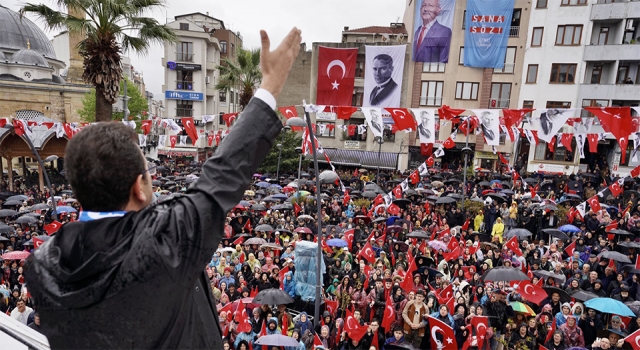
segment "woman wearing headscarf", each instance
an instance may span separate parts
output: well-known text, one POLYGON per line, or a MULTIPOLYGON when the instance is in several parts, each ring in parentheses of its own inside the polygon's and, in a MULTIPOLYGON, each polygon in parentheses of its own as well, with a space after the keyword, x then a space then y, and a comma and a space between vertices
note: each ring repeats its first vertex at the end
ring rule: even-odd
POLYGON ((509 342, 509 349, 517 349, 524 348, 525 345, 529 349, 536 349, 536 338, 530 335, 528 331, 528 327, 526 323, 522 321, 518 327, 511 335, 509 342))
POLYGON ((295 298, 295 288, 296 284, 294 279, 293 278, 293 273, 290 271, 285 273, 284 284, 284 291, 288 294, 293 298, 295 298))
POLYGON ((248 259, 245 263, 251 268, 251 271, 255 271, 256 268, 261 268, 261 263, 256 259, 254 254, 249 252, 248 259))
POLYGON ((565 345, 563 333, 561 330, 557 329, 554 333, 552 337, 544 346, 549 350, 563 350, 567 349, 567 346, 565 345))
POLYGON ((578 326, 576 320, 575 316, 568 316, 566 323, 559 328, 563 333, 565 345, 568 347, 580 347, 584 348, 585 344, 584 337, 582 331, 578 326))
POLYGON ((561 311, 556 314, 555 317, 556 323, 556 327, 558 328, 565 324, 568 317, 571 316, 571 305, 566 302, 561 305, 561 311))
POLYGON ((296 322, 294 328, 300 330, 300 333, 304 334, 307 330, 309 330, 313 332, 313 327, 310 321, 309 321, 307 313, 303 311, 299 314, 299 318, 296 322))
POLYGON ((505 227, 500 217, 497 217, 492 229, 491 236, 495 239, 496 239, 501 243, 503 243, 503 235, 505 227))

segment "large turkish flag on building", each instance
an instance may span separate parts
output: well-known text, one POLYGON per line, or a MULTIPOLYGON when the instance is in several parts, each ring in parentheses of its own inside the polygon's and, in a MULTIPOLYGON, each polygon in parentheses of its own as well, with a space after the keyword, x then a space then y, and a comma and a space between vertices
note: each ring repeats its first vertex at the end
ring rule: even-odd
POLYGON ((358 50, 357 48, 350 49, 334 48, 319 46, 317 87, 317 95, 316 104, 321 105, 346 106, 351 106, 354 86, 354 81, 356 61, 358 50))

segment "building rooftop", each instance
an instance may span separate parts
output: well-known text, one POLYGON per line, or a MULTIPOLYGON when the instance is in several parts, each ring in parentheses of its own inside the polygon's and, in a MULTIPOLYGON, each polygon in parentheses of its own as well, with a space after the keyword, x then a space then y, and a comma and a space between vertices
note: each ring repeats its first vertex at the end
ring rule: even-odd
POLYGON ((39 53, 48 58, 55 59, 56 55, 52 44, 43 31, 34 23, 26 17, 21 17, 18 13, 0 5, 0 49, 6 49, 15 50, 28 49, 28 42, 30 45, 30 49, 39 53))
POLYGON ((344 33, 356 33, 379 34, 407 34, 407 31, 403 23, 394 23, 390 26, 370 26, 361 28, 351 29, 345 27, 344 33))

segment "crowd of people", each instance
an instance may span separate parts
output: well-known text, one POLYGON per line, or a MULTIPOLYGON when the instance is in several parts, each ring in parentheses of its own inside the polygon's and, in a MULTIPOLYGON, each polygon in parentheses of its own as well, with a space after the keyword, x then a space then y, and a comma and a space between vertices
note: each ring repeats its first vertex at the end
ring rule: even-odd
MULTIPOLYGON (((266 174, 256 174, 242 201, 227 215, 227 224, 221 238, 219 249, 205 268, 219 313, 219 321, 226 349, 253 349, 261 335, 282 334, 292 337, 300 344, 284 349, 390 349, 400 346, 426 349, 440 343, 445 349, 452 348, 442 327, 434 327, 436 320, 451 328, 456 348, 499 349, 567 349, 571 348, 614 349, 630 346, 622 340, 640 328, 640 318, 615 314, 599 307, 588 307, 590 298, 609 298, 626 304, 633 312, 640 313, 638 269, 635 264, 640 232, 640 194, 633 178, 619 180, 600 170, 567 176, 542 176, 513 179, 510 173, 478 169, 465 186, 453 172, 437 171, 377 172, 351 168, 337 170, 339 181, 316 188, 314 172, 270 177, 266 174), (300 292, 295 245, 302 241, 317 242, 319 236, 323 251, 324 266, 320 323, 313 318, 315 300, 300 292), (269 289, 281 289, 295 301, 289 304, 261 305, 250 301, 256 294, 269 289), (488 278, 488 272, 508 269, 523 273, 527 280, 488 278), (522 292, 522 285, 531 285, 544 291, 544 298, 537 301, 522 292), (582 216, 574 208, 600 192, 599 207, 586 205, 582 216), (241 327, 245 311, 251 328, 241 327), (619 185, 623 192, 617 195, 609 187, 619 185), (486 333, 477 323, 486 318, 486 333), (625 259, 607 253, 618 252, 625 259), (318 199, 323 210, 317 212, 318 199), (323 224, 319 235, 318 220, 323 224)), ((51 205, 52 198, 35 187, 17 186, 10 192, 5 180, 1 193, 0 251, 4 257, 9 252, 34 250, 34 237, 47 236, 53 222, 65 223, 76 219, 78 207, 69 188, 58 182, 55 203, 66 208, 53 220, 52 211, 37 204, 51 205), (29 215, 33 220, 18 220, 29 215)), ((40 321, 24 281, 24 259, 3 259, 0 311, 37 330, 40 321)), ((200 164, 193 162, 178 166, 167 160, 158 163, 158 173, 153 183, 158 201, 171 192, 185 191, 197 178, 200 164)))

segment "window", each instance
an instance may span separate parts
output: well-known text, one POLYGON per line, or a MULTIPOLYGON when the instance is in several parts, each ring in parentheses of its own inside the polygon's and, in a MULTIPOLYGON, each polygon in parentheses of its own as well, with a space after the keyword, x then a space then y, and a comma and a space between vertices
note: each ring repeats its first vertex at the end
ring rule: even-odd
POLYGON ((193 71, 186 71, 179 70, 177 73, 176 89, 183 90, 193 90, 193 71))
POLYGON ((587 0, 562 0, 561 5, 562 6, 576 6, 587 5, 587 0))
POLYGON ((566 109, 571 107, 571 102, 559 101, 547 101, 545 109, 556 108, 564 108, 566 109))
POLYGON ((189 23, 180 23, 179 29, 181 30, 188 31, 189 29, 189 23))
POLYGON ((316 125, 316 130, 318 130, 318 134, 317 135, 321 137, 334 138, 335 136, 335 123, 333 122, 327 122, 321 121, 323 122, 318 121, 320 122, 317 122, 317 125, 325 125, 324 131, 320 134, 320 128, 316 125))
POLYGON ((554 152, 550 152, 549 148, 546 142, 540 140, 535 149, 535 160, 548 161, 569 162, 573 162, 574 160, 576 148, 576 142, 573 138, 571 142, 571 147, 572 151, 570 152, 566 149, 562 143, 556 137, 556 144, 554 148, 554 152))
POLYGON ((511 83, 492 83, 491 88, 491 95, 490 99, 489 108, 509 108, 510 97, 511 87, 511 83))
POLYGON ((354 88, 354 93, 352 99, 352 106, 361 107, 363 104, 363 100, 364 92, 362 87, 358 87, 354 88))
POLYGON ((547 8, 547 4, 548 0, 537 0, 536 3, 536 8, 540 9, 545 8, 547 8))
POLYGON ((354 125, 355 127, 355 133, 353 136, 349 136, 349 129, 345 130, 343 139, 345 140, 360 141, 366 141, 367 136, 367 132, 363 133, 364 134, 359 134, 357 125, 367 124, 365 120, 360 118, 354 118, 352 117, 347 123, 347 127, 354 125))
MULTIPOLYGON (((585 99, 584 99, 582 102, 582 106, 585 107, 607 107, 609 102, 608 100, 585 99)), ((595 115, 590 112, 586 110, 582 109, 581 116, 582 117, 584 118, 589 117, 595 117, 595 115)))
POLYGON ((617 73, 616 84, 624 84, 624 82, 628 76, 630 67, 628 63, 622 64, 624 63, 620 63, 617 73))
POLYGON ((537 83, 538 65, 536 64, 531 64, 529 65, 528 66, 526 79, 526 83, 537 83))
POLYGON ((189 117, 193 116, 193 101, 183 100, 177 100, 176 115, 178 117, 189 117))
POLYGON ((219 102, 221 103, 225 103, 226 105, 227 99, 227 92, 225 91, 219 91, 219 102))
POLYGON ((499 136, 499 145, 505 145, 506 141, 506 134, 502 133, 499 136))
POLYGON ((500 69, 501 68, 494 68, 494 73, 512 74, 514 73, 515 65, 516 51, 516 47, 507 47, 504 64, 504 67, 500 69))
POLYGON ((479 83, 475 82, 456 82, 456 92, 455 99, 460 100, 477 100, 478 98, 479 83))
POLYGON ((225 125, 224 116, 223 118, 224 114, 225 113, 221 112, 219 114, 219 123, 217 124, 221 125, 225 125))
POLYGON ((425 72, 437 73, 441 73, 445 72, 445 68, 446 64, 444 63, 434 63, 424 62, 422 71, 425 72))
POLYGON ((600 81, 602 76, 602 72, 603 66, 601 65, 594 65, 592 69, 590 83, 593 84, 600 84, 600 81))
POLYGON ((581 39, 581 35, 583 27, 582 25, 565 25, 561 26, 558 26, 555 45, 561 46, 565 46, 580 45, 581 39))
POLYGON ((225 41, 220 41, 220 53, 223 54, 227 54, 227 42, 225 41))
POLYGON ((534 29, 533 27, 531 46, 534 47, 542 46, 542 41, 544 29, 544 27, 535 27, 534 29))
POLYGON ((551 74, 550 79, 550 83, 563 83, 565 84, 574 83, 575 73, 576 75, 577 64, 552 64, 551 74))
POLYGON ((422 86, 420 98, 420 105, 433 106, 441 106, 442 102, 443 87, 444 83, 443 81, 423 81, 422 86))
POLYGON ((523 108, 528 109, 533 109, 534 107, 534 101, 530 100, 524 100, 523 103, 523 108))
POLYGON ((520 26, 521 20, 522 9, 517 8, 513 10, 511 25, 509 36, 512 37, 519 37, 520 26))
POLYGON ((462 29, 464 30, 466 27, 466 12, 468 11, 464 10, 463 14, 462 23, 462 29))
POLYGON ((385 125, 383 131, 383 138, 384 142, 391 142, 391 143, 395 142, 395 133, 392 132, 392 126, 390 125, 385 125))
POLYGON ((606 45, 608 42, 609 27, 600 27, 600 30, 598 38, 597 45, 606 45))
POLYGON ((179 61, 183 61, 192 62, 193 60, 193 43, 191 42, 179 42, 177 45, 177 58, 175 58, 179 61))
POLYGON ((365 55, 358 55, 357 58, 356 62, 355 77, 364 78, 365 66, 365 55))
POLYGON ((464 47, 460 47, 459 54, 459 65, 464 65, 464 47))

